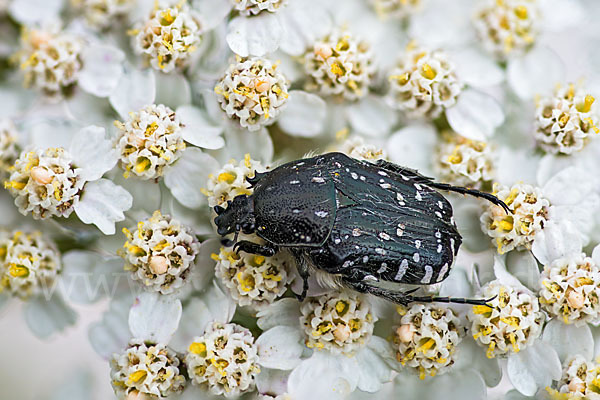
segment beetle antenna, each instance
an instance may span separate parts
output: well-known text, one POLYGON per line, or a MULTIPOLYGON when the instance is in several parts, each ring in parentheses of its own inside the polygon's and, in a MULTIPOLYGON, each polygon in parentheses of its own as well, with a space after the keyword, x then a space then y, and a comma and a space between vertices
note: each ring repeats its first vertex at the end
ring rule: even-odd
POLYGON ((455 192, 466 195, 470 195, 476 197, 485 199, 501 207, 505 210, 506 214, 512 214, 512 212, 506 204, 495 196, 489 193, 484 192, 477 190, 464 187, 456 186, 444 183, 431 182, 426 185, 436 189, 455 192))

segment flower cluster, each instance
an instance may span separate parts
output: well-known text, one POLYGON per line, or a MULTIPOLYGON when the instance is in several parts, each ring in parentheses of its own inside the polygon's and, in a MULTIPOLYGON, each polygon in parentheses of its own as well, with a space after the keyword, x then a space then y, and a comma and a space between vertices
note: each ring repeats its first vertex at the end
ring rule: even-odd
POLYGON ((175 112, 166 106, 161 104, 147 106, 138 112, 129 113, 129 118, 124 122, 116 121, 115 124, 119 131, 116 147, 120 155, 121 166, 126 170, 125 174, 126 178, 131 172, 144 179, 155 179, 163 175, 164 168, 174 163, 181 155, 186 146, 181 131, 183 126, 175 112))
POLYGON ((435 166, 440 178, 444 181, 450 182, 455 185, 479 188, 490 186, 494 176, 494 161, 492 148, 485 142, 471 140, 455 134, 447 135, 447 140, 439 144, 437 149, 435 166))
MULTIPOLYGON (((558 392, 550 389, 550 393, 565 393, 569 395, 569 398, 586 398, 593 399, 597 398, 600 390, 600 376, 600 367, 599 363, 586 361, 581 355, 576 355, 568 360, 565 364, 560 382, 558 383, 559 388, 558 392)), ((557 395, 556 397, 561 398, 557 395)))
POLYGON ((260 371, 258 364, 258 357, 253 337, 250 331, 236 324, 223 324, 214 322, 208 326, 203 336, 195 337, 193 341, 189 346, 185 359, 186 365, 193 385, 206 385, 212 394, 224 396, 230 398, 252 389, 255 384, 255 377, 260 371))
POLYGON ((347 31, 337 30, 316 41, 311 48, 307 50, 303 57, 304 70, 307 78, 305 86, 307 90, 319 93, 325 96, 331 96, 352 101, 362 98, 368 94, 369 86, 374 77, 375 71, 375 66, 373 62, 370 46, 367 42, 362 41, 347 31))
POLYGON ((390 88, 388 96, 391 105, 403 111, 411 117, 422 117, 435 118, 445 109, 455 104, 462 89, 462 85, 454 73, 455 67, 444 52, 439 50, 431 51, 411 43, 407 48, 405 53, 389 76, 390 88))
POLYGON ((351 354, 364 346, 372 334, 376 319, 367 300, 356 294, 342 291, 329 293, 319 297, 309 298, 302 304, 300 321, 303 326, 306 337, 306 346, 310 348, 325 349, 333 353, 351 354))
POLYGON ((342 143, 340 147, 340 151, 344 153, 353 158, 366 161, 375 162, 380 159, 385 159, 386 155, 384 150, 373 145, 365 143, 363 139, 357 136, 348 139, 342 143))
POLYGON ((120 17, 124 16, 134 8, 135 4, 135 0, 71 0, 71 4, 83 15, 87 23, 94 28, 103 29, 110 27, 120 17))
POLYGON ((582 89, 577 87, 573 83, 565 87, 559 87, 553 96, 542 99, 538 102, 536 109, 536 127, 534 136, 538 144, 544 151, 554 154, 571 154, 582 149, 588 141, 591 133, 600 133, 598 116, 595 104, 595 98, 589 94, 584 93, 582 89))
POLYGON ((235 197, 242 194, 250 195, 252 191, 251 185, 246 178, 253 177, 256 172, 263 172, 264 168, 259 161, 252 160, 247 153, 244 159, 238 162, 232 160, 226 164, 216 173, 209 176, 207 188, 203 191, 208 198, 209 207, 220 206, 224 206, 235 197))
POLYGON ((400 325, 395 327, 395 333, 393 340, 397 360, 404 366, 408 366, 417 371, 422 380, 428 375, 434 376, 445 372, 454 364, 457 345, 461 342, 464 331, 460 326, 459 319, 453 310, 430 305, 416 304, 409 309, 399 308, 401 315, 400 325))
POLYGON ((10 167, 14 164, 20 153, 17 143, 18 133, 13 123, 8 119, 0 119, 0 176, 5 177, 8 173, 10 167))
POLYGON ((130 271, 133 279, 140 281, 147 290, 155 291, 165 294, 173 293, 184 285, 188 278, 196 256, 199 251, 199 245, 191 230, 169 216, 156 211, 149 219, 138 222, 137 230, 132 233, 124 227, 123 231, 128 239, 124 245, 124 250, 120 253, 126 261, 125 270, 130 271))
POLYGON ((262 12, 276 12, 287 3, 287 0, 230 0, 232 3, 235 10, 239 11, 241 15, 248 16, 256 15, 262 12))
POLYGON ((277 69, 277 65, 264 58, 253 58, 249 59, 241 59, 234 64, 230 64, 225 74, 217 84, 214 89, 221 107, 231 119, 238 121, 241 126, 251 131, 255 131, 266 125, 273 123, 284 108, 288 98, 288 83, 285 77, 277 69))
POLYGON ((497 281, 492 281, 482 289, 481 296, 489 300, 487 305, 474 306, 468 315, 471 325, 471 333, 479 345, 487 348, 487 357, 491 358, 519 352, 531 344, 541 334, 544 317, 536 297, 522 290, 501 284, 497 281))
POLYGON ((386 18, 390 17, 400 19, 408 17, 418 11, 422 6, 421 0, 370 0, 370 2, 379 16, 386 18))

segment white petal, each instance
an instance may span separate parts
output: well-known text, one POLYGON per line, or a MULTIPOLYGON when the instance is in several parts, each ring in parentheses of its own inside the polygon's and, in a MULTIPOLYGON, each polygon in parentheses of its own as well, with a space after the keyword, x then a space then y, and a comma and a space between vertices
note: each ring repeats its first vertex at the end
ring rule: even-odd
POLYGON ((598 266, 599 264, 600 266, 600 244, 596 246, 595 246, 592 252, 592 256, 591 256, 598 266))
POLYGON ((199 252, 196 258, 195 265, 192 274, 192 284, 196 290, 205 290, 211 282, 214 276, 215 261, 211 257, 212 254, 219 253, 221 245, 219 239, 214 238, 202 242, 199 252))
POLYGON ((537 398, 533 396, 526 396, 513 389, 507 392, 504 398, 504 400, 534 400, 537 398))
POLYGON ((433 126, 424 124, 410 125, 395 132, 389 139, 386 147, 390 160, 400 165, 403 165, 413 169, 417 169, 423 174, 427 175, 431 174, 432 168, 431 162, 432 160, 431 156, 434 152, 434 148, 437 142, 437 132, 433 126))
POLYGON ((82 54, 83 62, 83 67, 79 73, 78 84, 81 88, 89 93, 99 97, 107 97, 116 89, 124 69, 122 65, 126 55, 119 49, 113 46, 95 43, 85 47, 82 54))
POLYGON ((471 337, 467 337, 463 341, 460 346, 456 364, 455 366, 455 370, 468 370, 469 368, 478 372, 482 377, 488 387, 494 387, 498 385, 502 378, 502 370, 498 358, 487 358, 486 354, 475 342, 471 337))
POLYGON ((280 116, 278 120, 279 126, 287 133, 293 136, 304 137, 313 137, 322 133, 327 110, 325 101, 318 96, 313 94, 298 90, 289 91, 289 96, 285 109, 280 116))
POLYGON ((246 57, 250 55, 261 56, 275 51, 279 46, 284 30, 277 15, 263 12, 257 16, 250 18, 239 16, 229 22, 226 40, 231 50, 242 57, 246 57))
POLYGON ((508 272, 506 268, 505 264, 500 256, 496 254, 494 262, 494 273, 497 278, 502 284, 510 286, 529 292, 531 292, 528 288, 523 285, 519 280, 508 272))
POLYGON ((472 39, 473 33, 470 17, 473 6, 468 0, 455 0, 451 2, 443 1, 435 1, 434 4, 427 4, 422 12, 417 13, 410 18, 409 34, 411 38, 418 38, 418 43, 433 48, 447 48, 451 46, 458 46, 472 39))
POLYGON ((93 387, 93 378, 91 372, 86 369, 77 369, 74 373, 68 374, 66 378, 59 387, 52 391, 48 400, 93 400, 93 390, 89 389, 93 387))
POLYGON ((133 303, 132 297, 130 294, 118 297, 112 299, 109 310, 104 313, 101 321, 91 324, 88 333, 89 340, 91 345, 97 353, 105 359, 109 359, 113 354, 121 351, 126 347, 131 335, 128 325, 128 318, 131 304, 133 303))
POLYGON ((383 383, 391 380, 391 370, 384 360, 376 353, 367 347, 358 352, 355 357, 359 368, 358 369, 359 375, 358 388, 363 391, 374 393, 380 390, 383 383))
POLYGON ((0 293, 0 313, 2 313, 3 309, 10 304, 11 296, 6 293, 0 293))
POLYGON ((496 179, 500 184, 511 186, 517 182, 536 183, 536 172, 538 169, 539 156, 529 151, 518 151, 513 148, 503 147, 498 150, 497 176, 496 179))
POLYGON ((498 102, 492 97, 482 92, 471 89, 465 89, 459 96, 456 105, 446 110, 446 116, 450 125, 454 131, 467 138, 474 140, 485 140, 491 136, 496 128, 504 122, 504 114, 502 109, 498 102))
POLYGON ((548 48, 543 46, 536 46, 521 57, 514 58, 509 61, 507 71, 507 76, 508 82, 513 91, 522 99, 531 99, 536 95, 545 95, 551 92, 554 85, 558 82, 562 82, 564 77, 564 66, 562 61, 558 55, 548 48))
POLYGON ((439 375, 433 378, 428 389, 430 399, 461 400, 467 399, 472 400, 485 400, 487 396, 486 388, 484 380, 478 372, 472 369, 455 370, 445 374, 439 375))
POLYGON ((155 75, 156 93, 154 102, 157 104, 163 104, 173 109, 186 105, 191 103, 191 88, 187 79, 182 74, 171 74, 159 73, 155 75))
POLYGON ((349 105, 347 108, 347 117, 354 129, 358 132, 368 136, 383 136, 388 134, 393 126, 397 122, 398 113, 390 107, 381 98, 370 95, 357 102, 349 105))
POLYGON ((109 101, 112 106, 119 114, 124 119, 128 118, 128 112, 137 112, 145 106, 154 103, 156 90, 155 85, 155 77, 152 69, 140 70, 135 69, 132 67, 127 67, 122 75, 117 87, 109 97, 109 101))
POLYGON ((512 354, 508 359, 507 370, 508 377, 516 389, 521 393, 528 396, 533 396, 536 392, 538 388, 544 388, 552 384, 552 380, 559 380, 561 376, 561 365, 560 360, 555 350, 547 343, 537 340, 532 345, 516 354, 512 354))
POLYGON ((286 8, 280 11, 281 15, 282 23, 285 29, 280 46, 282 50, 291 55, 298 56, 304 53, 308 47, 314 44, 316 40, 324 36, 330 31, 332 24, 330 15, 319 7, 307 5, 306 0, 302 2, 290 2, 286 8))
POLYGON ((26 121, 23 128, 23 132, 29 132, 31 143, 26 143, 38 148, 63 147, 67 149, 75 136, 81 127, 76 122, 60 118, 45 118, 41 117, 30 121, 26 121), (52 134, 47 133, 52 132, 52 134))
POLYGON ((305 348, 302 342, 305 333, 300 331, 300 326, 293 327, 287 326, 277 326, 262 333, 256 341, 260 363, 264 367, 283 370, 289 370, 294 368, 301 362, 300 358, 305 348))
POLYGON ((539 161, 539 162, 536 174, 536 180, 538 185, 543 186, 552 178, 554 177, 562 171, 572 166, 573 164, 573 159, 570 157, 561 157, 561 155, 545 154, 539 161))
POLYGON ((263 164, 267 165, 271 163, 273 157, 274 149, 272 140, 267 130, 263 128, 257 131, 252 132, 230 123, 225 126, 224 134, 226 146, 218 151, 213 153, 218 160, 223 164, 232 159, 240 160, 244 158, 245 154, 250 154, 252 159, 261 161, 263 164))
POLYGON ((539 284, 540 272, 537 261, 530 251, 511 251, 506 256, 506 265, 508 272, 517 278, 524 285, 534 291, 539 290, 539 284))
POLYGON ((115 233, 115 222, 123 221, 125 219, 124 212, 130 209, 132 205, 132 196, 123 188, 106 179, 98 179, 100 180, 85 183, 84 191, 78 203, 74 208, 77 215, 82 222, 89 224, 95 224, 105 235, 111 235, 115 233))
POLYGON ((177 108, 176 112, 184 126, 182 134, 185 141, 199 147, 210 149, 218 149, 223 147, 225 143, 221 135, 223 128, 212 124, 208 120, 203 111, 198 108, 191 105, 185 105, 177 108))
POLYGON ((74 137, 70 146, 70 152, 73 158, 74 164, 81 169, 81 177, 88 181, 93 181, 101 178, 103 174, 111 169, 116 165, 118 158, 116 151, 113 147, 112 143, 106 137, 106 133, 104 127, 94 126, 89 126, 80 130, 74 137))
POLYGON ((24 25, 42 25, 46 23, 54 23, 59 21, 59 14, 64 4, 64 0, 15 0, 10 3, 9 12, 14 19, 24 25))
POLYGON ((231 297, 225 294, 213 280, 213 284, 209 286, 207 290, 199 298, 204 301, 212 315, 215 322, 228 323, 232 320, 236 310, 236 304, 231 297))
POLYGON ((476 49, 471 48, 467 48, 456 52, 451 52, 451 59, 456 65, 456 75, 464 82, 475 87, 486 87, 496 85, 500 83, 504 80, 504 71, 487 55, 476 49))
POLYGON ((457 265, 452 268, 447 278, 442 283, 439 291, 439 295, 445 297, 453 297, 468 298, 472 296, 473 294, 472 288, 467 276, 466 270, 458 267, 458 261, 457 265))
POLYGON ((125 188, 133 197, 132 211, 134 210, 144 212, 149 216, 156 210, 161 208, 161 200, 160 185, 152 180, 146 180, 131 178, 124 178, 122 174, 117 174, 113 179, 114 183, 125 188))
POLYGON ((542 231, 538 232, 532 245, 532 252, 539 262, 544 265, 548 264, 557 259, 568 255, 581 253, 582 249, 581 237, 577 229, 569 221, 561 221, 558 223, 553 221, 549 221, 542 231))
POLYGON ((358 378, 358 372, 354 359, 344 355, 334 356, 325 352, 320 352, 316 351, 309 359, 303 361, 294 369, 290 375, 288 383, 288 392, 293 398, 304 399, 326 399, 330 400, 341 399, 356 389, 358 378))
POLYGON ((180 203, 172 196, 168 196, 167 201, 163 203, 162 208, 175 218, 181 221, 185 221, 186 224, 193 229, 196 235, 214 235, 215 231, 211 223, 211 219, 214 217, 212 211, 209 207, 205 207, 198 209, 191 209, 184 206, 180 203))
POLYGON ((551 204, 563 205, 567 204, 578 205, 594 190, 593 177, 588 175, 586 172, 576 167, 568 167, 555 175, 547 181, 543 188, 543 195, 549 200, 551 204), (570 195, 565 196, 565 192, 570 195))
POLYGON ((185 306, 179 326, 176 332, 170 342, 170 346, 177 351, 184 353, 192 342, 194 337, 203 335, 208 324, 214 321, 214 317, 205 302, 201 298, 194 297, 185 306))
POLYGON ((580 2, 571 0, 544 0, 540 2, 540 10, 542 13, 540 20, 543 30, 558 32, 571 27, 577 29, 578 24, 585 23, 585 12, 580 2))
POLYGON ((553 319, 544 327, 543 340, 553 346, 562 362, 565 362, 568 357, 578 354, 583 355, 588 361, 594 358, 594 339, 589 325, 585 324, 579 327, 572 324, 566 324, 557 319, 553 319))
POLYGON ((54 333, 61 332, 67 327, 75 324, 78 315, 69 307, 59 295, 54 294, 48 300, 43 296, 39 296, 29 300, 25 305, 24 313, 27 324, 33 333, 38 337, 42 339, 46 339, 54 333))
POLYGON ((291 298, 285 298, 275 302, 268 307, 262 310, 257 313, 257 325, 264 331, 280 325, 295 327, 299 325, 300 313, 298 300, 291 298))
POLYGON ((185 206, 191 208, 198 208, 206 203, 206 196, 201 193, 201 188, 205 187, 210 174, 218 170, 219 164, 214 158, 197 148, 187 148, 183 153, 182 157, 169 167, 164 176, 164 182, 176 199, 185 206))
POLYGON ((136 299, 130 310, 128 322, 133 337, 151 341, 157 343, 169 343, 171 337, 177 329, 182 313, 182 306, 180 300, 172 296, 161 295, 157 293, 143 292, 136 299))
POLYGON ((272 395, 284 395, 287 391, 287 383, 289 371, 278 370, 261 367, 260 374, 256 376, 256 386, 259 393, 268 393, 272 395))
POLYGON ((465 201, 465 198, 459 198, 460 202, 453 206, 454 212, 454 217, 460 233, 463 238, 463 244, 465 248, 472 252, 480 252, 488 249, 490 245, 490 238, 482 231, 479 218, 481 214, 481 204, 465 201))
POLYGON ((203 18, 203 29, 210 30, 221 24, 223 20, 229 13, 232 7, 232 3, 227 1, 201 0, 197 0, 193 2, 194 9, 198 11, 203 18))
POLYGON ((67 299, 72 302, 85 304, 94 302, 105 296, 111 297, 121 289, 128 289, 128 275, 123 269, 123 260, 119 257, 105 257, 95 252, 90 251, 72 250, 63 255, 63 265, 61 286, 63 290, 62 294, 67 299))

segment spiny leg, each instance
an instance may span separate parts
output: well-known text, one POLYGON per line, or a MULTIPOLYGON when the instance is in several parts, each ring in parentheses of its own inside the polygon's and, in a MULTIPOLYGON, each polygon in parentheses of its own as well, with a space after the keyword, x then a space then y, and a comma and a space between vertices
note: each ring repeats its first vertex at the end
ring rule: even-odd
POLYGON ((238 253, 241 251, 251 254, 258 254, 263 256, 268 257, 275 255, 278 249, 274 246, 266 244, 267 245, 262 245, 248 241, 243 241, 239 241, 235 243, 233 247, 235 252, 238 253))
POLYGON ((300 252, 292 250, 291 252, 296 260, 296 267, 298 272, 300 276, 303 280, 303 289, 301 294, 297 295, 297 299, 301 302, 305 299, 309 286, 308 282, 309 274, 309 267, 304 257, 300 252))
POLYGON ((512 214, 512 212, 506 204, 495 196, 489 193, 484 192, 477 190, 464 187, 450 185, 450 184, 432 182, 427 184, 430 187, 441 190, 450 191, 466 195, 470 195, 476 197, 485 199, 501 207, 505 210, 507 214, 512 214))

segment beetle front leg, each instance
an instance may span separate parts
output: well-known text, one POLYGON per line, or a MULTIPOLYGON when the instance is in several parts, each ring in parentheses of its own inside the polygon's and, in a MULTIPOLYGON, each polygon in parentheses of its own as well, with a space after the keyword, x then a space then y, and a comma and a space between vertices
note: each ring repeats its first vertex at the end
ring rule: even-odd
POLYGON ((296 261, 296 267, 299 274, 303 281, 303 287, 301 295, 296 295, 298 301, 302 302, 306 297, 308 291, 309 285, 308 281, 309 275, 309 267, 302 253, 297 251, 291 250, 291 254, 292 253, 296 261))
POLYGON ((266 257, 270 257, 276 254, 277 250, 277 247, 268 244, 262 245, 249 241, 242 240, 244 241, 239 241, 234 244, 233 248, 236 253, 238 253, 241 251, 251 254, 258 254, 266 257))

